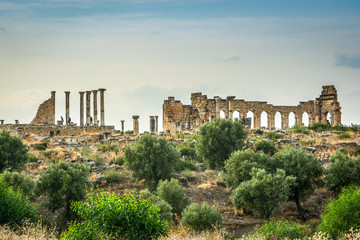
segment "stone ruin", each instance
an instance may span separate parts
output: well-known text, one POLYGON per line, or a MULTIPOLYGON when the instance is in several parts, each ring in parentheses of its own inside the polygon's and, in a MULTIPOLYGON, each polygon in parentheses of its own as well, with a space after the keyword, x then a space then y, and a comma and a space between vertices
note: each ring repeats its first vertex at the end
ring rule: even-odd
POLYGON ((212 99, 208 99, 206 94, 205 96, 200 92, 191 94, 191 105, 184 105, 173 97, 168 97, 168 100, 165 100, 163 106, 163 128, 166 133, 173 133, 180 131, 191 130, 196 129, 203 124, 207 122, 212 121, 216 118, 220 118, 220 111, 223 111, 226 119, 233 119, 234 112, 238 112, 240 119, 246 119, 248 111, 253 113, 254 129, 261 128, 261 115, 264 111, 267 115, 268 128, 275 128, 275 117, 276 113, 280 113, 281 117, 281 124, 282 128, 289 128, 289 116, 291 112, 295 115, 295 125, 304 125, 302 118, 303 114, 307 112, 309 119, 309 125, 319 122, 328 123, 327 117, 330 113, 330 124, 333 126, 341 124, 341 108, 337 98, 337 91, 333 85, 322 86, 321 95, 316 99, 305 102, 301 102, 296 106, 275 106, 266 102, 258 101, 246 101, 242 99, 235 99, 235 96, 229 96, 225 99, 216 96, 212 99))

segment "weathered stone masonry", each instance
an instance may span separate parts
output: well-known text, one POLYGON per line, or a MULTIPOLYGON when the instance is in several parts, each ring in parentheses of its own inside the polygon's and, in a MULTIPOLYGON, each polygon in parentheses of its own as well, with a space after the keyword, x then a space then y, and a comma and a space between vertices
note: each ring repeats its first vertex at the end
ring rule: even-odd
POLYGON ((235 99, 235 96, 228 96, 225 100, 217 96, 213 99, 209 99, 200 92, 191 94, 191 105, 184 105, 173 97, 168 97, 168 100, 165 100, 163 106, 163 125, 164 131, 173 133, 177 131, 181 131, 195 129, 207 122, 220 117, 220 111, 224 111, 226 119, 233 119, 233 115, 236 110, 239 114, 240 118, 246 118, 248 112, 253 112, 254 128, 260 128, 261 124, 261 116, 262 112, 266 112, 268 118, 267 121, 269 129, 275 127, 275 115, 278 111, 281 116, 282 129, 289 127, 289 114, 294 112, 296 125, 303 125, 302 120, 302 114, 307 113, 309 117, 309 124, 316 122, 327 122, 327 116, 330 112, 331 120, 330 124, 333 126, 341 124, 341 108, 337 98, 337 91, 333 85, 322 86, 322 91, 320 97, 306 102, 301 102, 296 106, 275 106, 266 102, 254 101, 247 101, 240 99, 235 99))
POLYGON ((32 121, 31 121, 30 125, 50 124, 55 124, 55 91, 52 91, 51 94, 51 98, 50 98, 42 103, 39 107, 37 111, 36 115, 32 121))

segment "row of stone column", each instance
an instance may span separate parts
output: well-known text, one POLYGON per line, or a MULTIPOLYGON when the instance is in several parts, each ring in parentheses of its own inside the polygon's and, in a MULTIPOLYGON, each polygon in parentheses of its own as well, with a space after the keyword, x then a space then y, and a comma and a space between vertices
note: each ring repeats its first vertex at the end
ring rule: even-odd
MULTIPOLYGON (((150 116, 150 134, 157 134, 158 132, 158 116, 150 116)), ((138 115, 134 115, 133 117, 132 115, 133 121, 133 129, 134 135, 139 135, 139 117, 138 115)), ((120 121, 122 122, 122 130, 124 133, 124 121, 120 121)))

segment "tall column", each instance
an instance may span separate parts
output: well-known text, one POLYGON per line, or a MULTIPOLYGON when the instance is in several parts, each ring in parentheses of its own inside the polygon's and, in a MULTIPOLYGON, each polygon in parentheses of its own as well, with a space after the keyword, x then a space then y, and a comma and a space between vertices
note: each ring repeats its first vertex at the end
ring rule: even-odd
POLYGON ((90 125, 90 101, 91 91, 86 91, 86 124, 87 126, 90 125))
POLYGON ((281 113, 281 123, 282 123, 281 125, 282 129, 285 129, 289 127, 289 113, 281 113))
POLYGON ((139 120, 138 122, 139 116, 135 115, 136 116, 132 116, 133 120, 133 129, 134 135, 139 135, 139 120))
POLYGON ((123 135, 124 133, 124 120, 121 120, 121 127, 122 131, 121 129, 123 135))
POLYGON ((220 97, 216 97, 215 99, 216 103, 216 118, 220 118, 220 104, 221 98, 220 97))
POLYGON ((155 116, 155 134, 158 134, 158 116, 155 116))
POLYGON ((261 113, 255 112, 253 113, 254 119, 254 129, 259 129, 261 126, 261 113))
POLYGON ((105 126, 104 110, 104 91, 107 90, 102 88, 97 90, 101 91, 100 92, 100 114, 101 114, 100 118, 101 122, 101 126, 105 126))
POLYGON ((80 125, 81 127, 84 126, 84 93, 86 92, 81 91, 79 92, 80 96, 80 125))
POLYGON ((229 114, 229 119, 233 120, 233 101, 235 98, 235 96, 228 96, 227 98, 228 102, 229 114))
POLYGON ((268 128, 270 129, 275 128, 275 114, 271 113, 271 114, 269 113, 267 117, 268 117, 268 128))
POLYGON ((70 95, 70 91, 65 91, 66 99, 66 104, 65 102, 66 108, 66 113, 65 117, 66 125, 70 124, 69 123, 69 103, 70 95))
POLYGON ((303 125, 302 124, 302 117, 301 113, 294 113, 295 115, 295 124, 299 126, 303 125))
POLYGON ((155 133, 155 120, 154 116, 150 116, 150 133, 153 134, 155 133))
POLYGON ((93 93, 93 119, 94 117, 93 121, 94 125, 98 126, 97 125, 98 120, 97 105, 97 94, 98 90, 94 90, 92 91, 93 93))

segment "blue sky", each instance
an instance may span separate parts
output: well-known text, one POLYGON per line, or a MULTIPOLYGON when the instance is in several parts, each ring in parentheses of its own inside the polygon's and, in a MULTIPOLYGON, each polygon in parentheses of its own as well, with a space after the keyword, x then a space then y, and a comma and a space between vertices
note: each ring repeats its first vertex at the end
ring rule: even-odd
POLYGON ((360 100, 360 1, 338 0, 284 0, 280 1, 236 0, 116 0, 64 0, 8 1, 0 0, 0 118, 8 122, 18 119, 22 122, 30 122, 39 104, 50 96, 51 89, 57 91, 57 119, 64 115, 64 91, 71 90, 71 117, 77 123, 79 118, 79 100, 78 91, 106 88, 106 122, 119 128, 121 119, 126 119, 125 128, 132 129, 131 115, 140 115, 140 126, 144 132, 149 128, 149 115, 161 115, 161 104, 170 95, 189 104, 190 93, 200 91, 211 97, 233 95, 246 100, 260 100, 279 105, 295 105, 301 102, 319 97, 322 85, 333 84, 337 88, 345 124, 360 123, 360 110, 357 104, 360 100))

